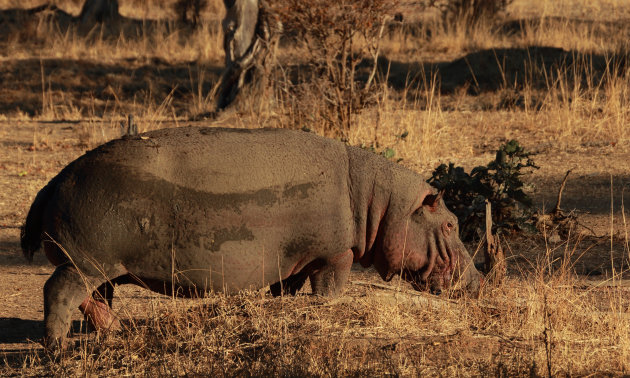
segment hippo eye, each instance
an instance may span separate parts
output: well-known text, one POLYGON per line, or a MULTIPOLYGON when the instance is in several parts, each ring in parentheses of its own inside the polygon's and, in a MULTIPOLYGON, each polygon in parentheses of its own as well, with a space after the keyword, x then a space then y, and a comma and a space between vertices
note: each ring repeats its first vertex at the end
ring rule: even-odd
POLYGON ((452 229, 454 228, 454 224, 450 222, 447 223, 447 228, 452 229))

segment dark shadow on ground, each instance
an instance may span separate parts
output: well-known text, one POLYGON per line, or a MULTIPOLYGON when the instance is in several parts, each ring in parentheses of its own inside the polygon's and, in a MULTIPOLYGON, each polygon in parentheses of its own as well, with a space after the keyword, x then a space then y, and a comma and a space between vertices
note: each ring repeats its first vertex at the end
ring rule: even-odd
MULTIPOLYGON (((26 343, 30 341, 39 342, 44 336, 44 329, 43 314, 42 316, 42 320, 37 320, 0 317, 0 345, 5 344, 26 343)), ((81 333, 92 332, 91 328, 87 326, 86 322, 78 320, 73 320, 70 328, 71 334, 77 334, 81 333)))
POLYGON ((165 103, 172 105, 177 115, 188 110, 199 90, 205 96, 211 91, 222 71, 222 67, 201 65, 194 63, 173 65, 158 59, 147 61, 131 60, 107 64, 84 60, 46 59, 7 60, 0 69, 0 112, 5 114, 19 110, 32 116, 41 113, 44 108, 57 112, 61 115, 76 112, 92 116, 103 116, 106 112, 129 113, 145 112, 150 108, 165 103))
MULTIPOLYGON (((400 91, 409 87, 408 95, 417 97, 416 88, 421 88, 435 77, 439 90, 442 94, 465 93, 471 95, 477 95, 504 90, 521 90, 526 86, 536 90, 544 90, 555 84, 559 76, 564 76, 571 87, 578 79, 582 88, 599 85, 615 75, 623 75, 628 63, 628 53, 611 51, 607 54, 584 53, 547 46, 531 46, 519 48, 502 48, 475 51, 455 60, 429 63, 417 62, 400 62, 381 57, 378 64, 381 77, 387 76, 388 85, 400 91)), ((575 28, 588 28, 589 34, 602 37, 620 34, 630 36, 629 20, 599 21, 546 17, 544 18, 513 20, 497 25, 497 33, 508 35, 519 35, 542 27, 575 28)), ((398 33, 431 39, 430 28, 422 23, 406 24, 394 24, 389 33, 398 33)), ((495 108, 510 107, 523 107, 524 99, 520 93, 505 93, 505 98, 499 98, 486 106, 495 108)), ((365 69, 371 62, 365 60, 360 66, 365 69)), ((534 106, 543 99, 533 98, 534 106)), ((367 72, 362 73, 367 78, 367 72)))
MULTIPOLYGON (((582 175, 574 171, 568 178, 562 197, 561 207, 567 211, 576 210, 580 212, 601 215, 609 215, 611 210, 611 178, 612 180, 612 199, 615 212, 619 212, 622 203, 626 204, 630 203, 630 175, 610 175, 604 172, 595 174, 582 175)), ((537 180, 535 191, 531 196, 535 199, 535 206, 550 211, 556 204, 558 190, 563 177, 545 177, 537 180)))
POLYGON ((18 238, 12 238, 10 239, 0 239, 0 251, 4 252, 5 251, 13 251, 20 250, 20 243, 18 238))
MULTIPOLYGON (((506 254, 508 270, 508 276, 522 278, 536 276, 542 273, 545 276, 563 274, 582 280, 592 280, 599 281, 610 280, 614 274, 616 279, 630 279, 628 256, 624 248, 625 241, 621 238, 613 238, 613 246, 611 251, 611 241, 609 237, 598 237, 587 235, 578 236, 576 232, 567 239, 563 238, 557 241, 551 241, 539 233, 524 233, 517 235, 502 235, 502 243, 506 254)), ((467 246, 474 251, 476 246, 467 246)), ((481 258, 476 258, 475 262, 483 260, 481 258)))
MULTIPOLYGON (((53 356, 42 348, 40 343, 44 335, 44 324, 43 320, 34 320, 15 318, 10 318, 0 317, 0 366, 8 367, 19 370, 24 367, 27 362, 35 357, 43 359, 51 358, 53 356)), ((74 320, 71 325, 71 332, 70 336, 82 333, 90 332, 87 328, 85 322, 74 320)), ((75 340, 74 345, 68 350, 75 350, 80 346, 80 342, 75 340)))
POLYGON ((0 345, 2 344, 25 343, 29 341, 37 342, 43 338, 44 332, 44 325, 43 320, 34 320, 15 318, 10 318, 0 317, 0 345))
MULTIPOLYGON (((405 96, 408 103, 415 104, 422 109, 425 105, 426 88, 433 88, 444 96, 440 104, 444 110, 450 110, 453 106, 449 95, 471 95, 476 102, 474 110, 489 110, 522 108, 527 105, 522 89, 530 88, 532 97, 528 101, 531 108, 538 109, 547 99, 550 88, 558 87, 558 80, 571 89, 576 83, 583 89, 604 85, 608 80, 624 74, 628 60, 628 56, 611 54, 607 56, 569 51, 554 47, 532 46, 533 47, 491 49, 476 51, 452 61, 426 63, 420 62, 401 62, 383 57, 379 58, 377 68, 377 83, 387 81, 388 86, 395 90, 391 96, 405 96)), ((294 65, 284 68, 293 83, 307 82, 312 73, 312 68, 294 65)), ((365 59, 357 66, 357 80, 365 83, 370 75, 372 60, 365 59)))
POLYGON ((527 84, 535 89, 546 89, 553 83, 559 72, 565 73, 570 83, 575 77, 585 81, 588 73, 597 82, 606 73, 608 68, 618 68, 617 73, 622 74, 627 62, 627 56, 587 54, 550 47, 535 46, 526 48, 513 48, 493 49, 477 51, 450 62, 426 63, 403 63, 389 60, 385 58, 379 59, 379 68, 382 76, 389 72, 388 83, 396 89, 402 90, 411 83, 425 80, 430 82, 432 75, 437 74, 440 91, 446 95, 462 88, 469 94, 476 95, 486 91, 495 91, 502 88, 521 88, 527 84))
POLYGON ((0 239, 0 266, 4 267, 19 266, 48 266, 53 267, 46 257, 42 249, 35 252, 32 262, 27 261, 22 253, 18 237, 6 239, 4 238, 0 239))
MULTIPOLYGON (((23 112, 31 116, 51 110, 57 118, 70 114, 101 117, 105 112, 138 113, 151 107, 155 108, 161 104, 169 104, 178 116, 195 101, 203 101, 197 94, 206 95, 210 93, 223 69, 217 65, 199 64, 195 61, 176 64, 171 64, 156 58, 145 58, 138 60, 134 59, 122 60, 107 64, 92 60, 50 59, 19 59, 3 62, 0 72, 0 114, 23 112)), ((152 40, 152 35, 157 29, 181 40, 182 44, 196 31, 187 25, 175 20, 142 20, 122 17, 117 21, 108 25, 99 24, 84 30, 78 18, 54 6, 41 6, 33 9, 12 9, 0 11, 0 51, 8 49, 13 41, 23 42, 29 48, 36 49, 46 42, 47 33, 54 32, 62 36, 66 33, 75 33, 85 38, 117 40, 123 36, 127 38, 146 38, 149 44, 152 40)))

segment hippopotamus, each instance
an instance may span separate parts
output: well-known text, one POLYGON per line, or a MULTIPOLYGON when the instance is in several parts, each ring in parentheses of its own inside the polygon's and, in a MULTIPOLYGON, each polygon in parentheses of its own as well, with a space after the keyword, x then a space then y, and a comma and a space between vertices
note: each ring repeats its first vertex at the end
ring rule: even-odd
POLYGON ((353 263, 373 267, 385 281, 398 274, 417 289, 478 291, 481 278, 458 235, 457 219, 445 206, 440 194, 435 192, 419 174, 369 151, 302 131, 279 129, 241 129, 198 127, 183 127, 153 131, 112 141, 94 149, 69 164, 37 194, 22 228, 21 243, 24 255, 30 260, 43 243, 46 258, 57 267, 44 286, 45 344, 52 346, 66 338, 73 308, 79 307, 98 328, 113 326, 110 310, 114 284, 133 283, 161 293, 191 297, 214 292, 230 293, 270 286, 273 295, 295 294, 309 278, 313 294, 331 297, 342 293, 353 263))

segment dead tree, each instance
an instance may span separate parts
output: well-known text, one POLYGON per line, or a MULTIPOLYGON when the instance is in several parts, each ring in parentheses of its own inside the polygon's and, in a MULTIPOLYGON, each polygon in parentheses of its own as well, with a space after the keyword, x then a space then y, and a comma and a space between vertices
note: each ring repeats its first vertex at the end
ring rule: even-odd
POLYGON ((223 109, 230 105, 247 84, 254 83, 259 86, 264 86, 269 72, 271 53, 277 43, 277 37, 281 29, 280 21, 272 21, 270 14, 260 0, 224 0, 227 12, 222 24, 224 33, 225 69, 220 80, 217 104, 217 110, 223 109))
POLYGON ((86 0, 82 8, 79 18, 82 25, 85 26, 90 27, 97 23, 117 21, 120 18, 118 0, 86 0))
POLYGON ((500 284, 503 280, 507 271, 507 266, 504 253, 498 237, 499 236, 492 233, 492 211, 490 202, 486 199, 486 229, 484 255, 484 272, 488 281, 496 285, 500 284))

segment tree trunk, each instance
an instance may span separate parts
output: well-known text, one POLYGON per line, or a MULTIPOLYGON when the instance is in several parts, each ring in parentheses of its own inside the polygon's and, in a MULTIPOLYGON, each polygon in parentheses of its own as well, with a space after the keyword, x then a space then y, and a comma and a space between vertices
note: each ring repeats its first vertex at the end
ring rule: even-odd
POLYGON ((224 109, 234 101, 245 85, 253 83, 260 87, 265 85, 270 65, 269 53, 275 48, 278 34, 281 29, 281 25, 277 20, 270 29, 270 15, 260 4, 259 0, 224 0, 227 12, 222 24, 224 33, 225 69, 221 78, 217 103, 217 110, 224 109))
POLYGON ((80 15, 79 16, 82 25, 89 26, 102 22, 107 23, 118 20, 119 16, 120 18, 118 0, 86 0, 84 4, 80 15))

